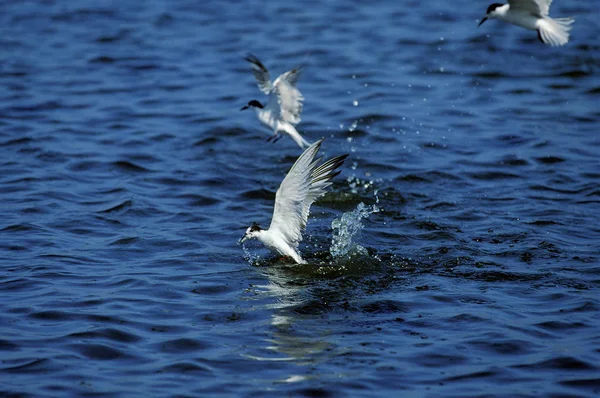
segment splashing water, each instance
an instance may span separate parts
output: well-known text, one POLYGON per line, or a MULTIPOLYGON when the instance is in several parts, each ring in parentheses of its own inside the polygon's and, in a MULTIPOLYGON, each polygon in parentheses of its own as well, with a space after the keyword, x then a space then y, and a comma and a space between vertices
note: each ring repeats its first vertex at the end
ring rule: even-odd
POLYGON ((333 234, 332 243, 330 248, 330 252, 333 258, 344 258, 353 255, 367 255, 367 249, 352 241, 356 236, 364 227, 361 221, 363 218, 367 218, 372 214, 380 211, 376 204, 368 206, 361 202, 354 211, 343 213, 342 218, 336 219, 332 222, 333 234))
POLYGON ((252 252, 247 248, 245 243, 242 243, 242 247, 244 254, 244 259, 247 260, 250 265, 257 265, 261 259, 261 255, 252 252))

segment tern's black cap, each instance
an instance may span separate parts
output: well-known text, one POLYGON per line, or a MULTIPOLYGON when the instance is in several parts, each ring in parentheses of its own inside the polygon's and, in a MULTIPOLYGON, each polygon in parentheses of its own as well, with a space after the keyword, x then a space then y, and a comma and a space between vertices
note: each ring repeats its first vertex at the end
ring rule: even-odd
POLYGON ((250 228, 250 232, 253 232, 262 230, 262 229, 257 223, 253 223, 251 227, 250 228))
POLYGON ((497 8, 502 6, 505 4, 497 3, 492 3, 487 9, 486 14, 488 14, 497 8))
POLYGON ((248 106, 251 106, 259 108, 263 108, 263 105, 257 100, 251 100, 248 104, 248 106))

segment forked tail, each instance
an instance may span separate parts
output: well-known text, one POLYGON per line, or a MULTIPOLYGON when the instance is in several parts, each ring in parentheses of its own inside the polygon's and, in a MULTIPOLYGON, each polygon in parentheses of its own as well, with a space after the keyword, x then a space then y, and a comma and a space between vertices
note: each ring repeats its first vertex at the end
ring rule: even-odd
POLYGON ((575 23, 573 18, 559 18, 553 19, 547 16, 539 21, 538 30, 538 36, 542 42, 551 46, 561 46, 565 44, 569 41, 569 32, 572 28, 571 24, 575 23))
POLYGON ((310 146, 312 144, 311 143, 304 139, 300 134, 293 126, 289 124, 285 126, 285 132, 290 135, 293 140, 303 149, 310 146))

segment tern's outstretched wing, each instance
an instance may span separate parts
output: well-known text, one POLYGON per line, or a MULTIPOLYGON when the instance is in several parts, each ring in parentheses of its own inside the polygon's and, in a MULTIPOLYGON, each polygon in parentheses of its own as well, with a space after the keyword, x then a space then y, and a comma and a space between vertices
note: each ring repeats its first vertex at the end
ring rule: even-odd
POLYGON ((274 91, 271 95, 270 101, 276 100, 278 105, 276 108, 273 103, 273 109, 279 109, 279 119, 292 124, 296 124, 300 122, 301 118, 300 115, 302 111, 304 98, 300 91, 295 86, 301 71, 300 66, 281 75, 274 81, 273 86, 274 91))
POLYGON ((266 94, 269 94, 272 90, 273 87, 270 80, 270 76, 268 71, 266 67, 262 64, 258 58, 251 54, 248 54, 244 59, 252 64, 252 70, 255 77, 257 81, 259 89, 266 94))
POLYGON ((530 12, 535 15, 543 16, 547 16, 549 14, 549 10, 552 0, 508 0, 511 9, 518 9, 530 12))
POLYGON ((321 159, 315 159, 323 139, 321 139, 307 148, 294 164, 284 179, 277 191, 273 216, 269 230, 278 231, 283 234, 285 238, 292 247, 296 248, 302 239, 302 233, 306 225, 311 205, 318 198, 323 195, 331 184, 331 180, 340 173, 337 169, 344 161, 348 155, 338 156, 318 165, 321 159))

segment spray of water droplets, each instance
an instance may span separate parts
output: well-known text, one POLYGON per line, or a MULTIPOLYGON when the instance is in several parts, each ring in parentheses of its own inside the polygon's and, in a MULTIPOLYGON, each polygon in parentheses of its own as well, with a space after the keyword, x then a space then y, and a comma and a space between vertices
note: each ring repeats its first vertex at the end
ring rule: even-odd
POLYGON ((242 248, 244 253, 244 259, 248 261, 250 265, 257 265, 260 260, 261 260, 261 256, 257 254, 253 254, 246 246, 245 244, 242 244, 242 248))
POLYGON ((343 213, 341 218, 335 219, 332 223, 333 235, 330 252, 334 259, 346 258, 355 255, 368 255, 367 250, 354 241, 354 240, 363 228, 362 219, 367 218, 372 214, 380 211, 376 204, 368 206, 361 202, 354 211, 343 213))

